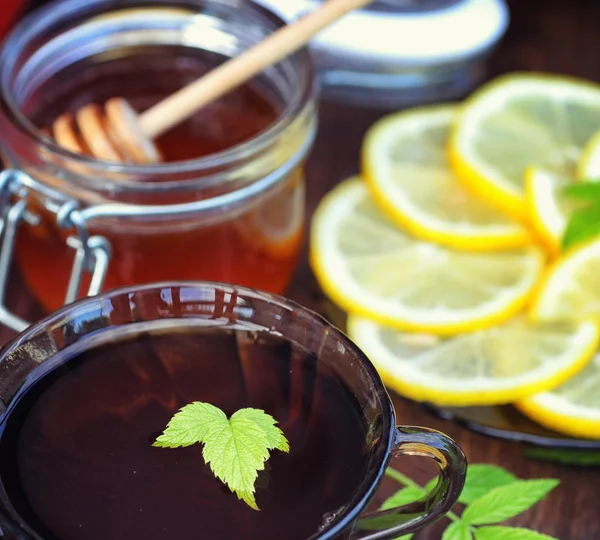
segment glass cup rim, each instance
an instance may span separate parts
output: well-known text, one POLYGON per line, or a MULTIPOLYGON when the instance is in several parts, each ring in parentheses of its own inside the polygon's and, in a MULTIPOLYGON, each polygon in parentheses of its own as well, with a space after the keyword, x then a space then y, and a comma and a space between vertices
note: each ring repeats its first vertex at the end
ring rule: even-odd
MULTIPOLYGON (((317 84, 312 61, 306 48, 294 53, 299 59, 300 68, 306 73, 306 84, 294 86, 295 90, 290 100, 279 113, 276 121, 250 139, 227 149, 199 158, 151 165, 116 163, 100 160, 69 151, 57 144, 33 124, 20 109, 15 93, 11 86, 10 78, 16 72, 18 60, 30 41, 34 39, 48 27, 59 23, 63 18, 74 17, 76 13, 105 5, 112 10, 127 9, 127 4, 120 4, 114 0, 89 0, 83 5, 80 0, 55 0, 34 10, 17 23, 0 46, 0 104, 6 109, 16 128, 37 145, 72 164, 89 168, 91 172, 103 172, 108 166, 112 173, 135 176, 142 176, 193 173, 200 173, 225 166, 239 159, 246 158, 274 144, 290 124, 315 97, 317 84)), ((276 29, 286 25, 282 18, 266 8, 254 2, 244 4, 243 8, 234 11, 241 13, 245 11, 257 15, 276 29)), ((139 6, 142 1, 128 0, 139 7, 165 7, 165 0, 143 0, 144 6, 139 6)), ((145 190, 145 182, 127 183, 130 191, 135 191, 136 184, 141 191, 145 190)), ((228 6, 220 0, 201 0, 206 3, 221 4, 224 9, 228 6)), ((162 182, 152 182, 155 188, 160 186, 162 182)), ((168 0, 175 7, 178 0, 168 0)), ((289 62, 292 57, 288 57, 282 61, 289 62)), ((182 0, 191 5, 194 1, 182 0)))
MULTIPOLYGON (((25 344, 47 329, 60 327, 61 321, 66 322, 70 316, 79 311, 89 314, 89 307, 117 297, 126 297, 132 294, 153 291, 159 291, 171 288, 222 291, 226 293, 237 293, 242 297, 249 297, 275 305, 301 312, 306 319, 322 328, 339 343, 348 349, 353 350, 363 370, 369 377, 373 392, 380 398, 383 428, 382 433, 386 436, 380 441, 386 445, 381 463, 375 463, 350 500, 347 510, 329 523, 324 531, 319 531, 305 540, 327 540, 335 538, 357 520, 366 507, 382 481, 388 464, 392 456, 396 426, 395 412, 389 396, 379 373, 363 351, 347 336, 324 317, 313 310, 295 301, 280 295, 242 286, 222 282, 198 280, 172 280, 145 284, 125 286, 109 290, 96 296, 83 298, 60 308, 36 322, 14 337, 0 349, 0 363, 16 348, 25 344)), ((25 534, 32 535, 22 540, 42 540, 37 534, 28 529, 25 534)), ((110 327, 103 330, 110 333, 110 327)))

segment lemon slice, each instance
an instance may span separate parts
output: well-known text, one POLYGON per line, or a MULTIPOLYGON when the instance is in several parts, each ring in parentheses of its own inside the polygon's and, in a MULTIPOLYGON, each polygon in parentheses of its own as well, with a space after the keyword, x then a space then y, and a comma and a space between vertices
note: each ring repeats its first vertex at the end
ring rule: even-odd
POLYGON ((364 182, 355 178, 342 183, 325 196, 313 216, 310 238, 310 257, 314 272, 325 293, 343 309, 372 317, 379 322, 403 329, 448 334, 486 327, 509 318, 523 308, 539 278, 543 265, 543 257, 538 249, 532 247, 503 252, 483 254, 453 251, 437 245, 416 240, 390 221, 372 199, 364 182))
POLYGON ((456 172, 473 190, 515 217, 526 220, 526 209, 524 199, 523 173, 528 165, 535 165, 570 176, 575 176, 577 162, 585 145, 600 125, 600 85, 568 77, 536 74, 513 74, 500 77, 476 91, 465 103, 452 135, 450 145, 450 159, 456 172))
POLYGON ((533 420, 550 429, 576 437, 592 439, 600 439, 600 354, 596 354, 591 362, 579 373, 553 390, 539 394, 516 403, 516 407, 533 420))
POLYGON ((561 189, 573 182, 571 178, 535 167, 529 167, 525 174, 525 200, 530 221, 537 235, 543 243, 551 252, 555 253, 559 251, 562 238, 566 228, 569 215, 575 207, 572 201, 561 195, 561 189))
POLYGON ((582 369, 595 353, 600 333, 594 322, 546 324, 534 325, 521 316, 501 326, 444 340, 428 334, 405 334, 355 315, 349 315, 347 326, 348 335, 367 355, 378 370, 386 385, 400 394, 417 401, 426 401, 441 405, 466 406, 506 404, 554 388, 582 369))
POLYGON ((548 271, 541 284, 532 303, 530 314, 534 320, 559 320, 596 318, 600 320, 600 237, 592 241, 577 247, 569 251, 555 262, 548 271))
POLYGON ((447 156, 447 143, 451 127, 457 116, 457 106, 431 106, 393 114, 375 123, 367 133, 363 146, 363 174, 375 199, 391 218, 419 238, 433 241, 455 248, 471 250, 497 250, 524 246, 532 242, 526 229, 467 190, 453 174, 447 156))
POLYGON ((590 139, 585 146, 578 163, 577 174, 580 179, 584 179, 598 181, 600 180, 600 129, 590 139))

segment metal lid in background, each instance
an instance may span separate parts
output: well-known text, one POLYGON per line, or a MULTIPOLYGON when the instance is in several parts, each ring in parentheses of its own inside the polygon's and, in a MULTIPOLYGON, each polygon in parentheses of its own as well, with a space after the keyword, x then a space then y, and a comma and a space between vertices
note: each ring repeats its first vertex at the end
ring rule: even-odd
MULTIPOLYGON (((390 108, 458 98, 467 93, 484 77, 484 60, 507 30, 509 15, 504 0, 376 0, 371 6, 348 15, 315 38, 311 46, 320 76, 325 97, 358 104, 390 108)), ((317 6, 321 0, 254 0, 291 22, 317 6)))

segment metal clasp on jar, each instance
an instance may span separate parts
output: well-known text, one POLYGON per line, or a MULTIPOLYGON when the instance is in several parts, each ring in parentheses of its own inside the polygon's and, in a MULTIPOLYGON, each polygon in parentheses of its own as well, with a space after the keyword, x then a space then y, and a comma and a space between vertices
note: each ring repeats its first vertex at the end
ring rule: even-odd
POLYGON ((30 323, 11 312, 6 304, 6 295, 8 284, 8 277, 14 254, 18 228, 24 222, 34 227, 39 226, 41 219, 32 209, 31 196, 41 195, 46 209, 56 215, 57 225, 67 230, 74 229, 75 233, 67 237, 67 245, 75 250, 75 256, 65 297, 65 303, 71 303, 78 298, 84 273, 91 273, 91 280, 86 294, 91 297, 101 291, 107 272, 111 254, 110 242, 103 236, 89 236, 86 225, 86 221, 80 210, 78 201, 67 197, 63 194, 44 185, 21 171, 8 169, 0 173, 0 207, 2 211, 0 222, 0 323, 18 331, 24 330, 30 323))

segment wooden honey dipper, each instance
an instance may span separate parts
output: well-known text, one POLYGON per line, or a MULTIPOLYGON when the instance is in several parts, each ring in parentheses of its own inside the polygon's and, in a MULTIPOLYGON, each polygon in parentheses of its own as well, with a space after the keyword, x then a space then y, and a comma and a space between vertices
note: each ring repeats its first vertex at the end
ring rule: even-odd
POLYGON ((368 4, 373 0, 327 0, 319 8, 295 22, 280 29, 240 55, 229 60, 195 81, 182 88, 139 115, 134 110, 125 99, 118 97, 110 98, 103 108, 96 104, 90 104, 83 107, 73 115, 66 113, 57 118, 51 128, 52 135, 58 144, 73 152, 90 155, 102 160, 143 164, 158 163, 162 158, 153 142, 155 138, 182 122, 203 107, 304 46, 317 33, 349 12, 368 4))

